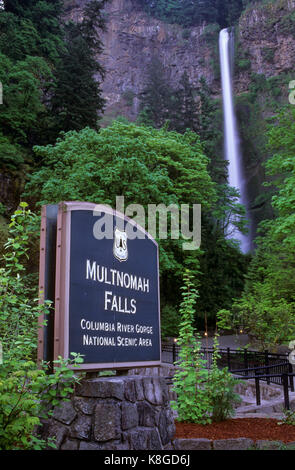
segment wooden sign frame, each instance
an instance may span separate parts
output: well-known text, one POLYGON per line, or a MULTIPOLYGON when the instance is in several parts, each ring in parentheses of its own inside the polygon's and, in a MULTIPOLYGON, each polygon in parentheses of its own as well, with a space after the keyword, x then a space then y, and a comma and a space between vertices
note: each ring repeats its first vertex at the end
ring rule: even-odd
POLYGON ((58 205, 48 205, 42 207, 41 214, 40 246, 39 269, 39 288, 40 298, 39 303, 42 304, 45 300, 52 301, 52 306, 48 315, 45 319, 44 314, 39 316, 38 321, 38 345, 37 350, 38 364, 40 365, 43 360, 52 364, 53 358, 53 346, 54 324, 55 281, 56 259, 56 241, 57 221, 58 205))
MULTIPOLYGON (((101 211, 114 217, 118 217, 131 224, 137 227, 134 221, 130 219, 123 214, 110 208, 111 207, 85 202, 61 202, 58 206, 56 240, 56 263, 55 286, 55 309, 54 320, 53 359, 57 360, 59 356, 68 359, 71 351, 69 351, 69 326, 70 284, 70 266, 71 262, 70 258, 71 248, 71 215, 73 211, 93 211, 100 207, 101 211)), ((90 371, 108 369, 124 369, 142 367, 153 367, 161 365, 161 340, 160 317, 160 305, 159 276, 158 274, 157 285, 158 320, 159 342, 159 355, 157 360, 118 362, 108 362, 82 363, 78 370, 85 370, 90 371)), ((46 248, 44 245, 44 234, 41 229, 40 266, 40 288, 44 282, 44 262, 46 258, 46 248)), ((157 260, 157 272, 159 275, 159 255, 158 244, 144 229, 140 228, 147 238, 156 246, 157 260)), ((38 353, 39 359, 42 354, 41 340, 38 353)), ((42 211, 43 217, 45 209, 43 207, 42 211)), ((42 341, 42 334, 40 338, 42 341)))

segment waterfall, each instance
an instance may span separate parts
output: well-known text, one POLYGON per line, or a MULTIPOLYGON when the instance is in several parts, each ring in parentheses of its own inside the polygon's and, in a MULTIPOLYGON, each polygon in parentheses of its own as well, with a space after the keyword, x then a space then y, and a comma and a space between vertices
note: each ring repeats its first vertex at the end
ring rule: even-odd
MULTIPOLYGON (((225 157, 228 161, 228 184, 238 189, 240 193, 240 203, 246 206, 247 201, 245 191, 243 179, 243 174, 241 162, 241 155, 239 141, 239 137, 234 109, 232 82, 232 73, 233 60, 231 54, 232 50, 231 45, 231 35, 227 28, 220 31, 219 42, 220 62, 221 72, 223 107, 225 143, 225 157)), ((250 240, 249 236, 243 235, 236 229, 230 236, 240 241, 240 250, 245 253, 249 251, 250 247, 250 240)), ((231 226, 229 231, 232 232, 235 228, 231 226)))

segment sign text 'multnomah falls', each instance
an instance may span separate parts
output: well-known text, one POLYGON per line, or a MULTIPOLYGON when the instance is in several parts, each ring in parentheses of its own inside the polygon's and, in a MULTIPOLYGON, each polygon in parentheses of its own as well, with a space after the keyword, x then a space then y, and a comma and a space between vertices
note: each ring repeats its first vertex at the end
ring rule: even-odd
MULTIPOLYGON (((117 270, 98 265, 96 261, 91 262, 88 258, 86 261, 86 279, 106 284, 142 292, 149 293, 150 289, 150 284, 149 279, 117 270)), ((119 322, 113 323, 88 321, 82 318, 80 326, 82 330, 99 330, 109 332, 131 333, 149 335, 153 335, 153 327, 148 325, 142 325, 138 324, 134 325, 123 324, 119 322)), ((83 334, 83 345, 124 346, 152 346, 152 342, 150 338, 132 337, 127 337, 90 336, 83 334)), ((104 293, 104 310, 115 311, 119 313, 136 314, 136 299, 130 299, 116 295, 113 295, 112 291, 106 290, 104 293)))

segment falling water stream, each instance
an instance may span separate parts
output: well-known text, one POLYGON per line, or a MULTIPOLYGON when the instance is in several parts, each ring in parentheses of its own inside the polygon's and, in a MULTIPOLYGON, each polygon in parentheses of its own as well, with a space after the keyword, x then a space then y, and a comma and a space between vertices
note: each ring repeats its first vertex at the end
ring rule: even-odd
MULTIPOLYGON (((220 60, 222 87, 223 106, 224 124, 225 157, 228 161, 228 182, 230 186, 239 190, 240 196, 239 202, 247 207, 247 202, 243 180, 242 159, 239 142, 239 137, 234 109, 233 97, 231 64, 231 40, 234 38, 227 28, 220 31, 219 42, 220 60)), ((243 253, 249 252, 250 247, 250 237, 242 234, 232 226, 229 229, 229 236, 240 241, 240 248, 243 253)))

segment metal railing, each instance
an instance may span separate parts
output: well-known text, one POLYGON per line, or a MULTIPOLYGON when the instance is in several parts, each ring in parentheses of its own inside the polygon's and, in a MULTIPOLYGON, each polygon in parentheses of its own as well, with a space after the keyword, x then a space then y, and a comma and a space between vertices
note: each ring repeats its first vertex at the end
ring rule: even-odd
MULTIPOLYGON (((237 375, 236 378, 245 380, 254 379, 255 381, 255 385, 256 403, 259 407, 261 404, 261 398, 260 381, 262 380, 268 383, 274 378, 278 379, 280 383, 283 387, 284 399, 284 407, 288 410, 290 409, 289 388, 291 392, 294 392, 294 379, 295 373, 291 372, 273 373, 269 373, 268 369, 272 368, 274 366, 248 369, 246 370, 244 369, 237 371, 232 370, 231 372, 235 375, 240 372, 247 372, 247 375, 237 375), (253 371, 253 375, 249 375, 249 371, 253 371), (263 373, 263 369, 267 371, 267 373, 263 373)), ((291 369, 292 367, 290 363, 291 369)))
MULTIPOLYGON (((294 392, 294 375, 293 368, 288 359, 288 354, 282 354, 270 353, 267 351, 262 352, 245 349, 241 350, 235 350, 228 348, 218 350, 219 355, 218 364, 219 368, 228 367, 229 371, 235 375, 239 379, 247 380, 254 379, 255 381, 256 401, 257 405, 261 405, 261 397, 260 382, 263 381, 268 384, 272 383, 283 387, 285 408, 289 410, 290 406, 289 391, 294 392)), ((175 343, 170 344, 164 344, 162 347, 162 362, 167 363, 174 364, 179 358, 180 347, 175 343)), ((208 369, 212 367, 213 348, 201 348, 200 353, 202 359, 206 360, 208 369)))
MULTIPOLYGON (((218 360, 218 367, 228 367, 229 370, 240 369, 247 369, 272 366, 280 366, 283 364, 289 364, 288 355, 286 354, 278 354, 267 351, 262 352, 250 350, 246 348, 239 350, 228 348, 222 348, 218 350, 220 358, 218 360)), ((180 346, 175 343, 166 344, 168 343, 162 345, 162 362, 173 364, 179 359, 180 346)), ((213 348, 201 348, 200 353, 202 359, 206 360, 208 368, 211 368, 213 352, 213 348)), ((272 383, 278 383, 277 381, 273 380, 272 383)))

